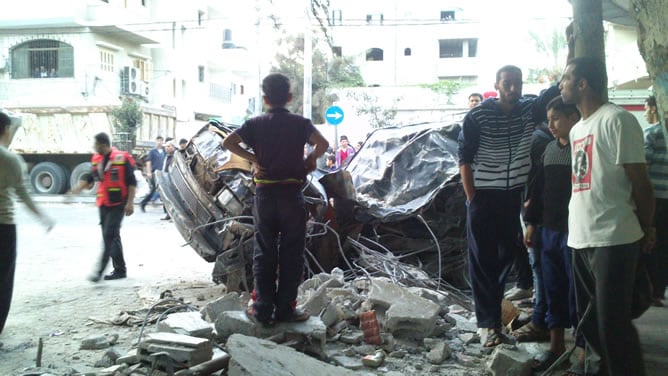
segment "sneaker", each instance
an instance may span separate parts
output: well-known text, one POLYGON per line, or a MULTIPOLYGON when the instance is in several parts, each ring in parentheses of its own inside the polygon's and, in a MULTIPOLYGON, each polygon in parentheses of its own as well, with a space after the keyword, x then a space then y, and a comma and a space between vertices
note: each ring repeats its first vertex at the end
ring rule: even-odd
POLYGON ((171 217, 168 215, 166 215, 166 216, 160 219, 161 220, 165 221, 170 220, 171 220, 171 217))
POLYGON ((104 276, 104 280, 110 280, 123 279, 127 277, 126 272, 119 272, 115 270, 113 272, 109 274, 104 276))
POLYGON ((533 293, 531 289, 523 289, 515 287, 511 289, 504 295, 505 299, 512 301, 517 300, 525 299, 529 298, 533 296, 533 293))
POLYGON ((286 315, 278 315, 277 313, 276 317, 277 321, 284 322, 302 322, 308 320, 310 316, 308 313, 300 309, 294 309, 293 311, 286 315))
POLYGON ((97 273, 90 275, 88 278, 89 281, 95 283, 99 282, 101 278, 101 274, 97 273))
POLYGON ((140 207, 141 211, 145 213, 146 211, 146 203, 144 202, 143 201, 140 205, 140 207))

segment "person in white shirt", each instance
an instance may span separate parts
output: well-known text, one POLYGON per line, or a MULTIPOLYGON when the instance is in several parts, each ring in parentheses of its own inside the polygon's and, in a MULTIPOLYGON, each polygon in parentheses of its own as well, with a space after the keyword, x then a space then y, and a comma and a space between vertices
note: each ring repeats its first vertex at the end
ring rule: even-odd
POLYGON ((21 157, 11 152, 7 149, 10 139, 10 126, 13 120, 5 113, 0 111, 0 250, 0 334, 3 329, 10 309, 16 265, 17 247, 16 225, 14 215, 14 204, 15 196, 22 200, 31 212, 35 214, 46 227, 49 232, 53 226, 54 222, 36 206, 28 192, 25 184, 26 178, 26 166, 21 157))
POLYGON ((569 205, 568 244, 573 250, 573 264, 578 315, 581 319, 581 329, 587 344, 587 357, 586 372, 598 371, 589 367, 592 353, 601 357, 602 364, 611 376, 622 375, 644 376, 645 372, 637 331, 632 322, 632 299, 636 270, 641 250, 650 250, 655 240, 656 233, 652 225, 654 209, 654 196, 645 161, 642 129, 633 115, 619 107, 606 101, 605 94, 607 83, 605 64, 597 58, 579 57, 569 62, 562 76, 560 88, 564 102, 576 105, 583 118, 570 131, 572 158, 572 193, 569 205))

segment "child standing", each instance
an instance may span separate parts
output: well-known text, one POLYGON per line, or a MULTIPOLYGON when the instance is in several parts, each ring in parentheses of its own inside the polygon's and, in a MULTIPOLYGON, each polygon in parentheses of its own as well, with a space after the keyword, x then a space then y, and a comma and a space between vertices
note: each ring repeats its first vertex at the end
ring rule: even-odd
POLYGON ((305 239, 307 215, 302 189, 307 173, 316 169, 316 161, 327 149, 328 143, 312 124, 311 120, 289 112, 284 106, 292 99, 289 80, 285 75, 274 73, 265 77, 262 83, 263 99, 267 109, 266 113, 248 120, 237 130, 226 137, 222 144, 224 148, 252 162, 255 166, 254 177, 256 188, 254 207, 255 241, 253 265, 254 285, 254 303, 246 314, 263 324, 270 325, 275 321, 305 321, 309 314, 296 309, 297 290, 303 276, 305 239), (304 147, 306 143, 316 146, 304 159, 304 147), (250 147, 251 153, 241 146, 241 142, 250 147))
MULTIPOLYGON (((580 115, 575 105, 566 105, 560 96, 550 101, 547 106, 548 126, 555 138, 546 147, 537 171, 535 189, 530 192, 529 202, 524 219, 527 223, 525 242, 528 247, 535 247, 540 253, 544 289, 547 305, 546 323, 550 333, 550 349, 536 357, 533 366, 534 371, 543 371, 553 364, 565 350, 564 330, 578 324, 575 304, 573 270, 571 260, 571 249, 567 246, 568 232, 568 208, 571 192, 571 151, 569 139, 569 131, 580 120, 580 115), (533 244, 533 234, 539 230, 539 244, 533 244), (537 229, 537 223, 542 223, 541 227, 537 229)), ((578 339, 575 344, 584 345, 582 340, 578 339)))

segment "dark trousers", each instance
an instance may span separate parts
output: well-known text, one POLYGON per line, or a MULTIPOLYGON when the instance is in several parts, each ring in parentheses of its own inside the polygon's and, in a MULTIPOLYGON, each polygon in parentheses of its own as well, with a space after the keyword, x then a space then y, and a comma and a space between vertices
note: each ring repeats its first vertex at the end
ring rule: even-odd
POLYGON ((151 175, 151 179, 148 179, 149 186, 150 190, 148 194, 144 197, 140 203, 141 205, 145 205, 149 203, 154 195, 157 189, 156 179, 155 174, 157 170, 153 171, 151 175))
POLYGON ((531 321, 537 325, 543 327, 547 327, 546 318, 548 309, 545 296, 540 247, 540 232, 543 227, 539 227, 534 231, 532 241, 534 245, 534 248, 529 248, 529 259, 532 270, 534 290, 534 309, 532 315, 531 321))
POLYGON ((638 242, 630 244, 606 247, 578 249, 573 250, 573 264, 575 276, 575 287, 578 315, 582 320, 581 329, 587 345, 587 360, 591 359, 589 352, 593 352, 602 358, 610 376, 644 376, 645 372, 638 334, 632 322, 631 310, 636 268, 640 251, 638 242), (589 304, 591 304, 590 312, 583 316, 589 304))
POLYGON ((12 224, 0 224, 0 333, 3 331, 10 308, 13 291, 14 279, 16 264, 16 258, 17 254, 16 249, 17 245, 16 238, 16 226, 12 224))
POLYGON ((653 286, 654 298, 663 299, 666 287, 668 283, 668 199, 664 199, 656 198, 655 224, 657 235, 657 240, 656 245, 652 252, 648 257, 647 268, 653 286))
POLYGON ((300 185, 290 185, 257 187, 256 192, 254 209, 255 231, 255 244, 253 264, 253 270, 256 300, 254 304, 258 316, 265 318, 270 317, 275 307, 277 316, 289 316, 293 312, 297 296, 297 289, 303 278, 305 258, 304 258, 306 223, 307 217, 304 199, 300 185))
POLYGON ((516 287, 523 289, 531 289, 533 284, 534 278, 527 248, 523 245, 522 237, 523 233, 521 228, 518 228, 517 241, 515 253, 514 267, 517 274, 516 287))
POLYGON ((483 328, 501 328, 501 306, 506 278, 511 267, 516 253, 518 230, 520 226, 519 222, 521 191, 478 190, 467 208, 467 232, 469 268, 478 327, 483 328))
POLYGON ((120 233, 121 224, 125 214, 124 211, 125 204, 110 207, 106 206, 99 206, 100 222, 103 239, 103 253, 99 265, 98 274, 102 275, 111 257, 113 267, 116 272, 122 273, 126 273, 126 266, 123 254, 123 250, 120 233))
POLYGON ((577 315, 571 254, 571 250, 567 245, 568 233, 541 228, 541 262, 545 295, 548 307, 546 322, 548 328, 569 328, 578 324, 577 315))

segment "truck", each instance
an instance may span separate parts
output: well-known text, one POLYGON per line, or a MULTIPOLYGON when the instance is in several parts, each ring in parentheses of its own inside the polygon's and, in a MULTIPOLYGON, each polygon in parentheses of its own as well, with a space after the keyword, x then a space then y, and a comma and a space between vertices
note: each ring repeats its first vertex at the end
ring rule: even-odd
MULTIPOLYGON (((170 109, 161 109, 142 107, 142 123, 136 130, 136 140, 132 140, 130 132, 119 132, 114 125, 115 120, 112 114, 113 106, 62 107, 8 108, 4 109, 20 119, 21 126, 17 128, 9 147, 13 151, 22 156, 28 166, 30 187, 37 194, 63 194, 71 187, 76 186, 84 174, 90 171, 93 152, 94 135, 103 131, 111 136, 113 146, 131 152, 136 159, 141 160, 141 156, 152 147, 157 136, 175 137, 175 112, 170 109)), ((91 195, 95 193, 96 186, 82 193, 91 195)))

